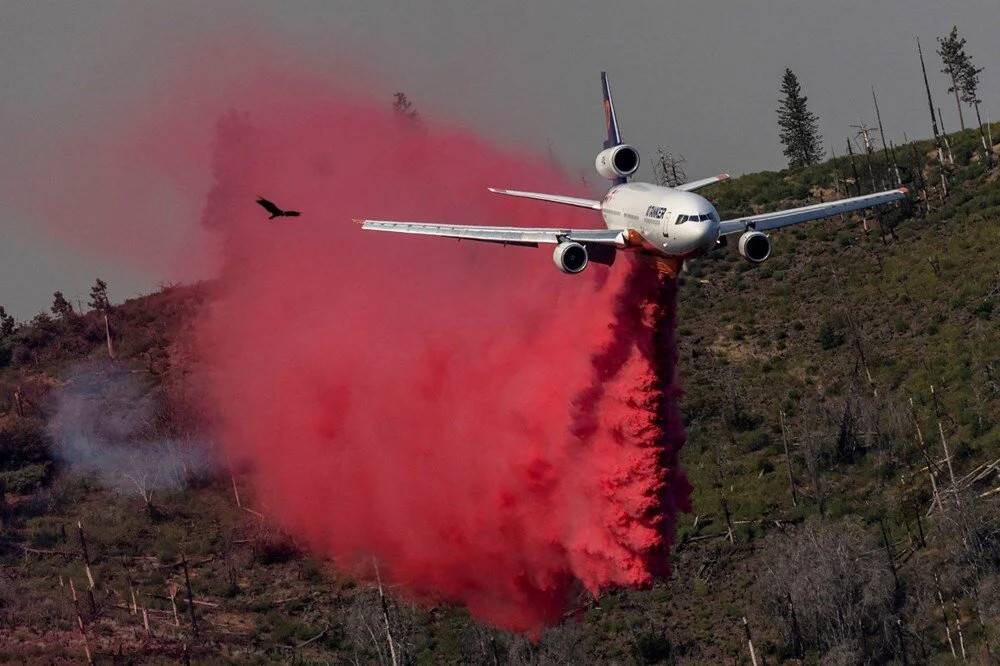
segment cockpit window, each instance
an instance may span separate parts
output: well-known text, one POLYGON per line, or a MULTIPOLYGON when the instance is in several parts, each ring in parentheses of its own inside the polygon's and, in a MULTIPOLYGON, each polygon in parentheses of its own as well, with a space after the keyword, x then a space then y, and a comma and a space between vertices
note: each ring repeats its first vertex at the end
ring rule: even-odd
POLYGON ((675 223, 675 224, 679 225, 689 221, 697 222, 702 221, 718 221, 717 217, 713 212, 708 214, 692 215, 679 215, 675 223))

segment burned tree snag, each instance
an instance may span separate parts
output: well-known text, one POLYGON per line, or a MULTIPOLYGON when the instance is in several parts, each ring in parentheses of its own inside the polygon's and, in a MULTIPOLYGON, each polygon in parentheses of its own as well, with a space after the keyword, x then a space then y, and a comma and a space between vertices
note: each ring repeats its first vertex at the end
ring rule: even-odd
POLYGON ((88 664, 93 666, 94 662, 91 652, 83 618, 80 609, 74 581, 71 577, 69 581, 70 585, 71 597, 77 621, 77 626, 83 641, 88 664))
POLYGON ((945 605, 942 592, 940 586, 938 575, 935 573, 933 577, 937 594, 939 601, 942 614, 942 621, 945 628, 947 640, 949 644, 952 655, 957 659, 957 654, 952 637, 945 605))
POLYGON ((941 137, 938 126, 938 121, 934 109, 933 98, 930 89, 925 64, 919 39, 918 37, 917 43, 928 102, 936 148, 938 153, 939 163, 941 171, 942 197, 942 201, 947 195, 947 182, 945 174, 945 159, 944 152, 942 148, 941 137))
POLYGON ((87 591, 90 609, 93 617, 97 617, 97 608, 94 594, 95 584, 91 569, 91 563, 84 533, 82 526, 82 521, 78 521, 78 535, 82 558, 85 566, 85 570, 88 580, 88 587, 87 591))
POLYGON ((935 409, 935 414, 937 421, 940 436, 946 462, 948 467, 952 490, 955 494, 956 503, 960 503, 958 496, 958 488, 954 474, 951 455, 949 449, 943 430, 943 426, 941 420, 939 402, 933 385, 931 385, 930 390, 935 409))
POLYGON ((797 507, 797 492, 794 479, 792 466, 788 444, 784 416, 784 412, 779 409, 779 414, 786 464, 787 471, 792 499, 793 507, 797 507))
POLYGON ((194 602, 186 556, 182 552, 181 559, 185 581, 189 614, 192 624, 192 629, 194 636, 198 636, 198 627, 194 607, 194 602))
POLYGON ((932 490, 932 508, 935 504, 939 509, 943 507, 934 472, 934 465, 927 451, 912 397, 910 401, 911 412, 915 427, 920 451, 925 461, 930 479, 932 490))

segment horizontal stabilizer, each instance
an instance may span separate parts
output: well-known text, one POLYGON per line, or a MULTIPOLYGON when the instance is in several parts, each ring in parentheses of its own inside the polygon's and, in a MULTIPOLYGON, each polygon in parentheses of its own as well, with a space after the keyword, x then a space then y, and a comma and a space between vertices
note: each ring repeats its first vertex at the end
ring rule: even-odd
POLYGON ((673 189, 689 192, 695 191, 713 184, 724 181, 730 178, 729 174, 724 173, 712 177, 689 182, 678 186, 673 189))

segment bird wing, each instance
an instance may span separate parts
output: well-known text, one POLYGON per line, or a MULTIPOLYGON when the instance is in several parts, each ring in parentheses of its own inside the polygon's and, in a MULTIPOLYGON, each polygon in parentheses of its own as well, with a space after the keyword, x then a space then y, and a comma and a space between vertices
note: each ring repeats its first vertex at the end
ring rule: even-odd
POLYGON ((281 215, 285 212, 277 206, 272 202, 262 197, 258 197, 256 202, 266 210, 273 215, 281 215))

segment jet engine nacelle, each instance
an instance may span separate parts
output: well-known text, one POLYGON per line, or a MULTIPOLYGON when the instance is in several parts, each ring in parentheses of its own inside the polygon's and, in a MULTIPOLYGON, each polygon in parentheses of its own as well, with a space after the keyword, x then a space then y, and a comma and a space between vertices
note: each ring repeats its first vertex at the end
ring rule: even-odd
POLYGON ((595 164, 599 174, 606 179, 613 180, 630 176, 636 172, 639 166, 640 160, 639 154, 635 148, 626 144, 622 144, 604 150, 598 154, 595 164))
POLYGON ((573 242, 562 242, 557 245, 554 251, 553 258, 555 263, 563 273, 573 274, 579 273, 585 269, 588 263, 588 253, 586 247, 579 243, 573 242))
POLYGON ((748 261, 754 263, 762 263, 770 256, 771 250, 771 244, 768 236, 762 232, 756 231, 748 231, 740 237, 738 244, 738 249, 741 256, 748 261))

